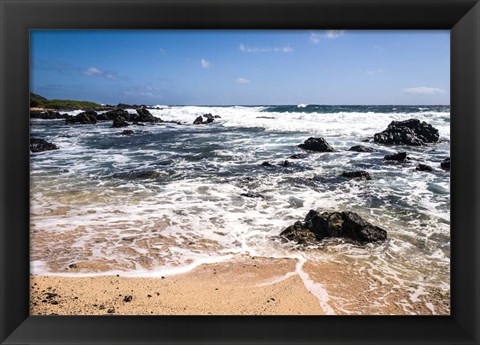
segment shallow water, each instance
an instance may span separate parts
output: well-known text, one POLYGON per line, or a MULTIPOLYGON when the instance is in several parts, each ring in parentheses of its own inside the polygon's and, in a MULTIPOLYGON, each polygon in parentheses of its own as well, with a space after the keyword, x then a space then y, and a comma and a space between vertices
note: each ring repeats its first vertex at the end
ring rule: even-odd
MULTIPOLYGON (((225 260, 237 254, 267 257, 291 257, 299 260, 340 262, 368 273, 372 281, 411 291, 410 299, 416 301, 429 289, 434 287, 446 293, 450 290, 450 174, 440 169, 440 161, 449 156, 450 116, 448 107, 416 107, 394 106, 355 107, 297 106, 267 107, 199 107, 163 106, 158 110, 151 110, 152 114, 163 119, 185 122, 189 125, 163 124, 128 127, 135 132, 132 136, 121 136, 122 129, 110 128, 111 122, 100 122, 96 125, 67 126, 62 120, 32 120, 31 134, 56 144, 60 150, 31 154, 31 249, 32 273, 73 275, 120 272, 124 275, 151 276, 186 271, 200 264, 225 260), (277 235, 287 226, 304 217, 310 209, 355 211, 367 220, 388 230, 389 239, 384 243, 361 246, 339 240, 327 240, 319 246, 300 250, 294 245, 281 242, 277 235), (372 134, 383 131, 392 120, 403 120, 416 117, 433 125, 440 133, 439 143, 423 147, 395 147, 371 143, 372 134), (293 153, 306 153, 296 146, 311 136, 322 136, 338 151, 331 153, 312 153, 303 159, 289 159, 293 153), (368 170, 373 178, 369 181, 348 181, 337 177, 343 172, 357 169, 368 170), (406 150, 412 161, 400 164, 383 162, 383 155, 406 150), (195 117, 204 113, 219 114, 221 118, 206 126, 191 125, 195 117), (349 152, 349 147, 359 144, 370 146, 378 151, 370 153, 349 152), (133 178, 127 174, 146 170, 157 172, 152 178, 133 178), (433 173, 416 171, 415 166, 419 162, 433 166, 433 173), (262 196, 253 198, 240 195, 248 191, 262 196), (261 167, 263 161, 269 161, 274 167, 261 167), (277 165, 286 160, 290 163, 287 167, 277 165), (68 269, 69 264, 76 264, 79 269, 68 269)), ((348 312, 348 302, 342 307, 348 312)))

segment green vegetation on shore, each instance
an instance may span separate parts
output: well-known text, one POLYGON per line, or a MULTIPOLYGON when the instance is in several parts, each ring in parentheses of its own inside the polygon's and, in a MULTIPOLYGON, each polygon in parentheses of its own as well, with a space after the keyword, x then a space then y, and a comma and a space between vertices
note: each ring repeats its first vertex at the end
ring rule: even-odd
POLYGON ((34 93, 30 93, 30 107, 35 107, 53 109, 80 109, 101 108, 102 106, 98 103, 87 101, 65 100, 49 100, 41 96, 34 93))

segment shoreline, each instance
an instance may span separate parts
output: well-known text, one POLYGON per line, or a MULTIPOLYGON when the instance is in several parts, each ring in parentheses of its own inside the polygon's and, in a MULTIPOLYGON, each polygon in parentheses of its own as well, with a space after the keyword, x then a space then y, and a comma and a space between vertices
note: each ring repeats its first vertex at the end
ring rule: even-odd
POLYGON ((189 272, 156 278, 139 278, 111 275, 75 277, 31 275, 30 315, 321 315, 330 314, 349 315, 450 315, 449 295, 433 288, 429 291, 421 290, 413 299, 409 291, 382 283, 375 289, 369 288, 371 278, 362 271, 355 271, 337 263, 331 262, 302 262, 299 272, 299 261, 295 259, 272 259, 249 257, 242 257, 236 260, 198 266, 189 272), (327 293, 319 298, 319 288, 327 293))

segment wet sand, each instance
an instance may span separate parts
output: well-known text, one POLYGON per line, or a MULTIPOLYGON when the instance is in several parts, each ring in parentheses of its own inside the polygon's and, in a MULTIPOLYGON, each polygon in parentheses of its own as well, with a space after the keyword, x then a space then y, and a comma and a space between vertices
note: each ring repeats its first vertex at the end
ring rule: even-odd
POLYGON ((317 282, 321 281, 328 292, 329 300, 323 306, 317 296, 319 291, 309 291, 301 277, 294 271, 298 261, 291 259, 277 259, 243 258, 239 260, 216 264, 202 265, 187 273, 155 278, 136 278, 117 276, 69 277, 31 275, 31 315, 38 315, 250 315, 322 315, 326 313, 376 315, 432 314, 432 310, 424 306, 427 304, 434 308, 435 314, 449 315, 449 296, 438 291, 429 291, 412 302, 408 292, 388 285, 380 285, 372 291, 370 278, 359 272, 351 272, 336 263, 306 263, 303 270, 317 282), (336 304, 338 298, 349 301, 347 311, 336 304))

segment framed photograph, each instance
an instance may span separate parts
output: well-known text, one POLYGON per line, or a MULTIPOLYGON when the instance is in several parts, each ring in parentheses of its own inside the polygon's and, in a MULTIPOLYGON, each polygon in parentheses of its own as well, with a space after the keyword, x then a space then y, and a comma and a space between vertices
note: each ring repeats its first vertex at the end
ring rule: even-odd
POLYGON ((477 1, 332 2, 148 1, 106 1, 90 2, 2 1, 1 72, 1 250, 0 339, 2 344, 123 343, 455 343, 478 344, 479 203, 480 55, 480 6, 477 1))

